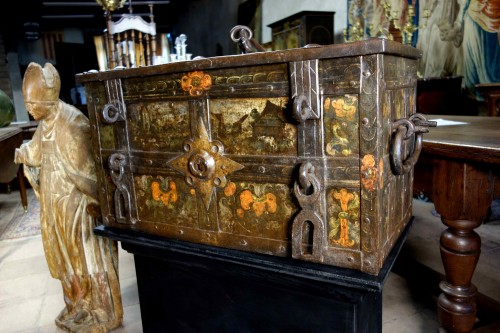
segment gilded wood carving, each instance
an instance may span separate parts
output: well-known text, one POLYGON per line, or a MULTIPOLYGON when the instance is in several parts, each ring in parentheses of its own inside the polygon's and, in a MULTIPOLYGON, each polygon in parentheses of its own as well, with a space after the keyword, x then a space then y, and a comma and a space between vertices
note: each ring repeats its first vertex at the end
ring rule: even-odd
POLYGON ((48 62, 44 67, 32 62, 28 67, 24 76, 23 91, 27 110, 39 123, 32 140, 22 145, 16 151, 15 162, 24 164, 26 174, 36 193, 41 205, 41 214, 40 219, 43 245, 48 266, 52 277, 60 280, 63 290, 65 306, 55 320, 58 327, 68 332, 107 332, 122 325, 123 312, 118 274, 118 256, 116 242, 94 235, 93 228, 97 225, 98 205, 97 183, 95 165, 90 146, 90 127, 87 119, 78 109, 59 100, 60 78, 55 68, 48 62))

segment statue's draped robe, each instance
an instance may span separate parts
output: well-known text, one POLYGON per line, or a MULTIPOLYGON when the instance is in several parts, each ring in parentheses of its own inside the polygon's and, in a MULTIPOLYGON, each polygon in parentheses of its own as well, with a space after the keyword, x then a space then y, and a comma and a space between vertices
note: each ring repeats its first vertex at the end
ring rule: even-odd
POLYGON ((67 312, 63 311, 59 319, 63 321, 71 317, 82 307, 90 312, 97 322, 114 321, 121 322, 123 314, 118 276, 118 259, 116 242, 94 235, 95 219, 87 213, 87 206, 91 203, 97 203, 97 188, 94 162, 91 153, 90 130, 88 120, 78 109, 59 101, 55 119, 41 121, 31 141, 21 146, 20 150, 25 158, 27 176, 37 193, 41 207, 41 228, 44 250, 51 275, 62 282, 67 312))

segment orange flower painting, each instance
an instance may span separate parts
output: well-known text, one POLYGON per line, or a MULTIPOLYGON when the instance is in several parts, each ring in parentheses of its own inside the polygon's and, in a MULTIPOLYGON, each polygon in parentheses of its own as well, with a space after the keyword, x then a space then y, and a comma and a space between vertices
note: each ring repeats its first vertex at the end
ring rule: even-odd
POLYGON ((361 171, 361 182, 366 190, 371 192, 375 190, 377 186, 377 180, 378 172, 375 166, 375 160, 374 155, 368 154, 363 157, 362 162, 361 171))
POLYGON ((345 247, 351 247, 355 244, 354 240, 353 240, 349 238, 349 234, 348 219, 343 216, 348 214, 339 213, 340 225, 340 234, 338 239, 333 241, 345 247))
POLYGON ((229 182, 224 189, 224 192, 225 196, 233 196, 236 191, 236 184, 233 182, 229 182))
POLYGON ((210 75, 206 74, 202 71, 195 71, 183 76, 181 80, 181 85, 183 90, 188 92, 192 96, 199 96, 205 91, 210 89, 212 85, 212 79, 210 75))
MULTIPOLYGON (((337 234, 337 232, 333 232, 330 236, 330 241, 336 244, 338 244, 344 247, 350 247, 354 246, 355 242, 354 240, 350 238, 349 221, 349 215, 348 211, 350 204, 358 205, 355 195, 344 188, 343 188, 338 191, 334 191, 331 196, 340 203, 341 210, 338 214, 338 229, 334 229, 338 231, 338 238, 334 238, 337 234)), ((334 225, 337 224, 333 221, 334 225)))
POLYGON ((251 209, 255 212, 256 216, 260 216, 267 212, 270 213, 276 213, 277 207, 276 196, 272 193, 267 193, 261 197, 256 196, 249 190, 243 190, 240 194, 240 206, 242 207, 237 210, 238 215, 241 219, 244 215, 244 212, 251 209))
POLYGON ((177 187, 175 183, 176 182, 170 181, 169 186, 169 191, 165 192, 162 191, 158 182, 152 182, 151 184, 152 196, 155 201, 160 201, 166 206, 167 206, 171 203, 173 203, 177 202, 178 198, 177 187))
MULTIPOLYGON (((332 101, 332 105, 335 110, 337 117, 341 118, 345 118, 352 121, 353 120, 356 113, 356 105, 348 103, 343 99, 337 99, 339 100, 334 100, 332 101)), ((349 102, 353 103, 352 101, 349 102)))

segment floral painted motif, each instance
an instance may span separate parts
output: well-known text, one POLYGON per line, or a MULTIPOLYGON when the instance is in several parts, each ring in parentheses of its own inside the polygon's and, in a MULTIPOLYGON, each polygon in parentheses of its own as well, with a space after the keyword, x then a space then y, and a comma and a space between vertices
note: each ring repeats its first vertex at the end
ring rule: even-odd
POLYGON ((205 91, 210 89, 212 85, 212 79, 210 75, 203 73, 203 71, 195 71, 183 76, 181 80, 181 85, 183 90, 188 92, 192 96, 199 96, 205 91))
POLYGON ((237 234, 254 235, 260 235, 265 238, 282 239, 288 236, 287 222, 296 214, 297 208, 294 204, 293 199, 290 195, 290 189, 288 185, 282 184, 254 183, 228 181, 222 192, 218 189, 218 207, 219 227, 221 231, 237 234))
POLYGON ((348 214, 341 212, 340 214, 339 212, 340 228, 340 235, 338 239, 333 241, 345 247, 352 247, 354 244, 354 240, 349 239, 349 235, 348 220, 346 217, 348 214))
POLYGON ((237 209, 237 215, 242 219, 245 211, 253 210, 255 212, 256 216, 260 216, 267 212, 270 213, 275 213, 277 209, 276 196, 272 193, 267 193, 260 197, 255 195, 249 190, 243 190, 240 194, 240 208, 237 209))
POLYGON ((331 103, 331 104, 335 111, 337 118, 344 118, 350 121, 351 121, 355 120, 356 112, 357 101, 353 98, 347 98, 349 97, 347 94, 346 99, 348 100, 340 99, 333 99, 331 103))
POLYGON ((339 190, 335 190, 331 192, 331 198, 336 202, 335 206, 338 208, 340 203, 340 213, 337 209, 337 216, 330 219, 329 226, 330 224, 329 241, 333 244, 337 244, 346 247, 353 247, 359 240, 359 228, 353 220, 356 221, 359 210, 359 197, 353 192, 349 192, 347 189, 343 188, 339 190))
POLYGON ((324 101, 325 129, 326 149, 326 154, 333 156, 350 156, 357 153, 359 149, 358 134, 357 108, 358 100, 355 95, 347 95, 335 98, 326 97, 324 101))
POLYGON ((333 194, 333 197, 338 200, 340 201, 342 211, 345 212, 347 211, 349 201, 350 201, 355 198, 353 194, 348 192, 348 191, 344 188, 337 192, 336 190, 333 194))
POLYGON ((234 195, 234 194, 236 190, 236 184, 233 182, 229 182, 225 188, 224 187, 224 192, 225 196, 229 197, 230 196, 234 195))
POLYGON ((378 172, 375 166, 375 160, 374 155, 368 154, 363 157, 362 162, 361 171, 360 169, 361 175, 361 182, 366 190, 372 192, 376 189, 377 185, 377 180, 378 172))
POLYGON ((340 191, 333 194, 334 198, 340 201, 342 212, 340 212, 338 216, 340 221, 340 234, 338 239, 333 241, 345 247, 350 247, 354 245, 354 240, 349 239, 349 230, 348 223, 349 215, 347 212, 349 200, 350 201, 354 199, 354 194, 350 193, 345 189, 341 189, 340 191))
POLYGON ((170 181, 169 186, 169 191, 165 192, 163 192, 161 188, 159 183, 155 181, 151 183, 152 196, 155 201, 162 201, 165 206, 169 206, 169 204, 177 202, 178 198, 176 182, 170 181))

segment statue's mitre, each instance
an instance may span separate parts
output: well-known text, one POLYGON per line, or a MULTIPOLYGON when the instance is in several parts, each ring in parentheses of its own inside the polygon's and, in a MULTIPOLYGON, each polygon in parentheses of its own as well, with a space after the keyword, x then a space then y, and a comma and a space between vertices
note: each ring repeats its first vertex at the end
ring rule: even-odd
POLYGON ((27 102, 34 101, 32 102, 43 101, 58 101, 59 99, 60 88, 61 84, 59 74, 53 65, 47 62, 43 68, 37 63, 31 62, 26 69, 23 80, 23 93, 24 97, 27 102))

